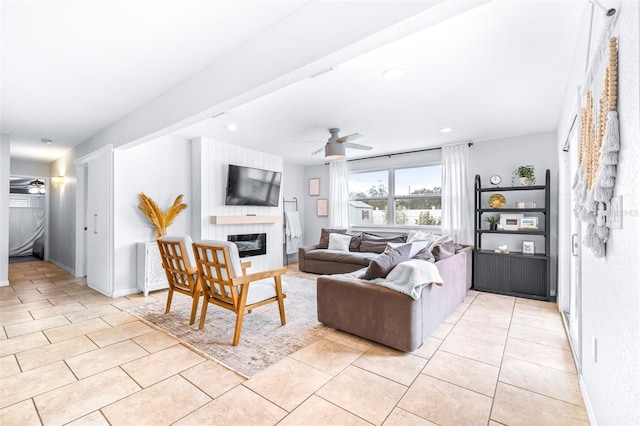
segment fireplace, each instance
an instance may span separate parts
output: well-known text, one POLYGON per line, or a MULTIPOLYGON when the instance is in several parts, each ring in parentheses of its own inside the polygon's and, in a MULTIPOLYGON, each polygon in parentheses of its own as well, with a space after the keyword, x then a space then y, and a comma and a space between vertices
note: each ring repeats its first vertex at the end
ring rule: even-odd
POLYGON ((238 248, 240 258, 267 254, 266 233, 258 233, 255 234, 228 235, 227 240, 235 243, 238 248))

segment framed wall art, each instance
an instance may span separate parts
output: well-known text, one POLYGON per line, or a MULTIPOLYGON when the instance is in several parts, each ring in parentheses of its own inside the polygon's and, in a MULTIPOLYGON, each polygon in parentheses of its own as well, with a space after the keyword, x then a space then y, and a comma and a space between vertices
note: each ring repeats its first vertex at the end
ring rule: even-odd
POLYGON ((311 178, 313 179, 309 179, 309 195, 313 196, 317 196, 320 195, 320 179, 318 178, 311 178))
POLYGON ((523 214, 501 214, 500 217, 499 229, 502 229, 506 231, 515 231, 519 230, 521 221, 524 216, 523 214))
POLYGON ((525 230, 537 230, 538 228, 538 218, 536 217, 523 217, 520 222, 520 229, 525 230))
POLYGON ((317 215, 320 216, 328 216, 328 199, 318 199, 317 202, 317 215))
POLYGON ((535 242, 533 241, 522 241, 522 254, 530 255, 534 255, 535 253, 535 242))

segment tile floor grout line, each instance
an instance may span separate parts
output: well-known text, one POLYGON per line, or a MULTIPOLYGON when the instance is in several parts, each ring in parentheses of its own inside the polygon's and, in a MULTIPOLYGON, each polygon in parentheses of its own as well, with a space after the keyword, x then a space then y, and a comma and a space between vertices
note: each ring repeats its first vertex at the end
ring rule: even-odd
POLYGON ((498 383, 500 383, 500 378, 502 371, 503 364, 510 331, 513 318, 513 313, 515 309, 515 306, 517 298, 514 298, 514 302, 511 310, 511 314, 509 320, 509 325, 507 328, 507 337, 503 347, 502 352, 498 374, 492 398, 491 399, 491 407, 489 411, 489 418, 487 424, 491 423, 495 403, 498 386, 498 383))
POLYGON ((521 390, 539 395, 548 398, 564 403, 575 406, 580 408, 584 408, 583 406, 576 404, 560 399, 556 397, 541 393, 540 392, 529 389, 510 383, 498 380, 498 383, 501 383, 521 390))

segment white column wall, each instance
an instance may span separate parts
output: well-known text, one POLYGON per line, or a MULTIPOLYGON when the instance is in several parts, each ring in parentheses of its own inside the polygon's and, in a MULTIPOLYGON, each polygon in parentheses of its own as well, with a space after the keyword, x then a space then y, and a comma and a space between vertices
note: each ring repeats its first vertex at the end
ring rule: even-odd
MULTIPOLYGON (((607 3, 605 7, 616 7, 618 16, 612 35, 619 38, 618 101, 621 145, 614 196, 623 196, 623 229, 611 229, 604 259, 594 257, 590 250, 582 247, 582 373, 581 382, 588 412, 593 424, 608 425, 623 425, 640 424, 640 271, 640 245, 637 240, 640 233, 640 177, 637 170, 640 160, 640 42, 640 8, 637 1, 627 0, 607 3), (593 355, 593 338, 597 339, 597 360, 593 355)), ((589 24, 589 13, 583 17, 582 36, 578 41, 571 77, 568 82, 557 145, 561 146, 569 129, 575 102, 577 86, 581 85, 584 72, 589 24)), ((596 8, 592 53, 604 18, 603 13, 596 8)))
POLYGON ((232 164, 268 170, 283 172, 283 161, 281 157, 252 150, 205 138, 198 138, 194 144, 194 158, 199 158, 200 165, 193 168, 201 170, 199 182, 194 186, 200 186, 199 193, 200 212, 196 214, 194 228, 201 228, 201 238, 227 241, 227 235, 257 233, 267 233, 267 254, 247 258, 253 265, 249 272, 254 272, 281 267, 283 263, 283 254, 282 250, 283 238, 282 221, 276 223, 254 224, 240 224, 218 225, 211 224, 211 216, 218 215, 278 215, 282 217, 283 212, 281 199, 278 207, 248 206, 225 206, 225 200, 228 164, 232 164))
POLYGON ((9 192, 10 170, 10 136, 2 133, 0 136, 0 286, 5 286, 9 285, 8 276, 9 231, 9 192))
POLYGON ((114 157, 114 297, 136 292, 137 242, 155 241, 155 230, 142 212, 138 209, 139 201, 139 194, 143 192, 157 203, 164 212, 168 209, 179 194, 184 195, 183 202, 187 204, 187 209, 181 213, 167 231, 167 235, 190 235, 191 224, 189 211, 192 207, 191 196, 191 141, 177 137, 163 137, 129 149, 115 149, 114 157))

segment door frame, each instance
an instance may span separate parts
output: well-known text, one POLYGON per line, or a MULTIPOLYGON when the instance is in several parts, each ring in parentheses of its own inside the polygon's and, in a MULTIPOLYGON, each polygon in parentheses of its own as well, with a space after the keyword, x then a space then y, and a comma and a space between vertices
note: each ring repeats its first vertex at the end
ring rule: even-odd
POLYGON ((75 277, 81 277, 86 276, 87 270, 86 266, 87 256, 86 231, 87 193, 92 189, 88 187, 88 172, 89 162, 104 155, 109 155, 110 171, 108 178, 109 190, 106 195, 108 202, 107 216, 108 226, 107 248, 106 257, 108 275, 106 279, 112 294, 114 289, 113 276, 113 255, 114 229, 113 224, 114 220, 113 207, 113 145, 109 144, 93 152, 74 161, 76 169, 76 180, 75 239, 76 252, 75 255, 75 277))
MULTIPOLYGON (((572 275, 576 272, 573 267, 573 252, 572 248, 573 238, 572 220, 573 214, 572 206, 573 192, 572 188, 574 176, 571 175, 570 145, 572 141, 579 143, 580 127, 580 119, 578 115, 580 98, 578 89, 578 94, 572 114, 571 123, 559 151, 559 173, 560 181, 559 226, 558 275, 558 306, 578 373, 581 374, 582 358, 582 313, 580 273, 575 277, 578 281, 576 288, 572 289, 571 281, 572 275), (569 312, 569 316, 576 315, 577 320, 577 338, 575 342, 572 338, 570 319, 565 317, 564 312, 569 312), (571 298, 576 297, 576 304, 572 307, 571 298), (574 307, 577 312, 570 312, 574 307)), ((580 263, 581 241, 578 241, 578 258, 576 262, 580 263)))

